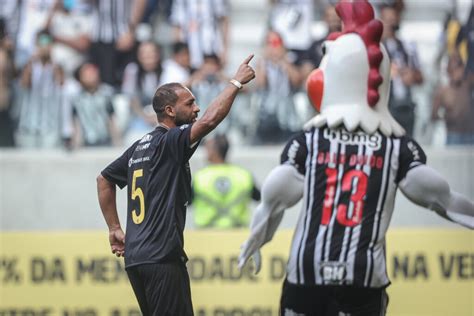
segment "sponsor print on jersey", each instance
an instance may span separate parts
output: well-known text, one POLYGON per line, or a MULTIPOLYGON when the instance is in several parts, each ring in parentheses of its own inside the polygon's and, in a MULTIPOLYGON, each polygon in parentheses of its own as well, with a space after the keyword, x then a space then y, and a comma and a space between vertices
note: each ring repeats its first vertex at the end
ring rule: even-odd
POLYGON ((135 164, 147 161, 151 160, 150 159, 150 157, 148 156, 144 157, 141 157, 136 159, 130 158, 129 163, 128 161, 128 166, 130 167, 135 164))
POLYGON ((370 135, 362 131, 353 132, 349 132, 345 130, 341 129, 336 130, 324 129, 323 136, 326 139, 330 141, 335 141, 342 144, 347 145, 364 145, 375 151, 381 149, 382 139, 382 134, 377 133, 370 135))
POLYGON ((367 165, 371 168, 382 169, 384 162, 384 157, 381 155, 355 154, 348 155, 344 153, 340 153, 327 151, 320 151, 317 156, 317 163, 320 165, 331 165, 329 164, 338 165, 346 165, 346 164, 350 167, 362 166, 367 165))
POLYGON ((140 151, 145 150, 149 148, 151 143, 149 142, 146 143, 137 145, 136 149, 134 150, 136 151, 140 151))
POLYGON ((420 153, 418 147, 413 143, 415 142, 409 141, 407 144, 408 149, 410 150, 413 156, 413 160, 416 161, 417 161, 421 160, 420 153))
POLYGON ((325 262, 319 262, 320 269, 319 273, 323 281, 327 284, 341 284, 345 281, 347 274, 347 264, 342 262, 329 261, 325 262))
POLYGON ((150 142, 152 140, 153 136, 149 134, 147 134, 143 136, 139 143, 141 144, 143 143, 150 142))
POLYGON ((290 165, 298 166, 298 164, 296 162, 296 157, 300 144, 295 140, 294 139, 288 150, 288 154, 287 152, 288 158, 288 163, 292 164, 290 165))

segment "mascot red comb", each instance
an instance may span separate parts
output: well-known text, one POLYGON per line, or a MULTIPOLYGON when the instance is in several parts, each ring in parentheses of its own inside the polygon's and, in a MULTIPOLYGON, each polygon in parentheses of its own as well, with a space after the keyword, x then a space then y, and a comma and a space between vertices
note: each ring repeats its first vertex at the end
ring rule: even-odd
POLYGON ((404 135, 404 129, 393 119, 388 110, 388 103, 390 84, 390 64, 388 55, 384 47, 380 43, 383 27, 382 23, 374 18, 373 10, 370 4, 364 1, 338 3, 336 10, 343 22, 343 32, 330 34, 324 45, 325 55, 322 60, 319 68, 313 71, 307 80, 307 88, 308 94, 314 106, 322 114, 315 117, 309 124, 317 126, 327 125, 332 128, 343 124, 350 131, 360 128, 370 134, 378 130, 388 136, 394 135, 399 136, 404 135))
POLYGON ((314 70, 307 79, 308 96, 319 113, 305 125, 302 131, 288 141, 281 156, 281 164, 272 170, 262 186, 262 199, 253 216, 250 236, 242 247, 238 263, 241 268, 252 256, 258 273, 261 265, 260 248, 272 239, 286 210, 302 200, 302 206, 292 242, 280 303, 280 315, 385 315, 388 302, 386 288, 390 283, 385 262, 385 237, 395 205, 395 195, 398 189, 413 202, 429 209, 446 219, 474 229, 474 205, 472 201, 453 191, 441 175, 426 165, 426 156, 420 145, 409 137, 389 113, 388 106, 390 83, 390 63, 388 55, 380 40, 383 28, 382 23, 375 19, 372 6, 366 0, 338 2, 336 10, 343 22, 343 32, 330 34, 324 45, 325 54, 318 69, 314 70))

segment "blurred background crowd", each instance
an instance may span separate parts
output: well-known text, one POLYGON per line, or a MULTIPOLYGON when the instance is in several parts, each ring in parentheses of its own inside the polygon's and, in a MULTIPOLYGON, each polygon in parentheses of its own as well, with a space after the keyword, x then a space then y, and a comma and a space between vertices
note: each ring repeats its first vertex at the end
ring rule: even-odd
MULTIPOLYGON (((217 133, 225 133, 233 143, 248 145, 281 144, 316 113, 307 100, 305 89, 305 78, 319 64, 323 54, 322 44, 328 34, 342 29, 334 8, 335 0, 259 0, 255 1, 205 0, 0 0, 0 146, 24 148, 63 148, 71 150, 89 146, 125 146, 155 127, 156 119, 150 102, 157 87, 167 82, 181 82, 192 90, 203 113, 210 102, 227 83, 241 57, 255 51, 256 80, 240 94, 229 117, 218 128, 217 133), (254 39, 253 45, 245 45, 243 38, 254 39)), ((383 41, 392 61, 392 77, 390 111, 403 127, 423 145, 474 145, 474 0, 372 0, 377 16, 384 24, 383 41), (423 2, 428 6, 437 1, 436 13, 423 18, 423 2)))

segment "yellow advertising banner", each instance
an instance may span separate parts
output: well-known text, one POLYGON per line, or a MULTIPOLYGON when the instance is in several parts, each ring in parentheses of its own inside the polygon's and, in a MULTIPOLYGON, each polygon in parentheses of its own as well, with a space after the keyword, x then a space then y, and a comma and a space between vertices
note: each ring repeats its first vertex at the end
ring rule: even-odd
MULTIPOLYGON (((141 315, 127 278, 122 260, 115 257, 109 251, 107 232, 81 232, 0 232, 0 316, 15 315, 41 316, 58 315, 64 316, 125 315, 141 315)), ((431 315, 474 315, 474 233, 466 230, 416 229, 392 229, 387 236, 387 260, 392 284, 388 289, 390 300, 388 315, 431 315)), ((278 316, 278 305, 292 233, 288 230, 279 231, 272 242, 263 248, 262 270, 257 276, 253 272, 253 267, 249 264, 242 272, 237 269, 237 259, 240 246, 249 233, 243 231, 190 231, 185 234, 187 252, 189 256, 188 269, 191 279, 194 308, 196 316, 278 316)))

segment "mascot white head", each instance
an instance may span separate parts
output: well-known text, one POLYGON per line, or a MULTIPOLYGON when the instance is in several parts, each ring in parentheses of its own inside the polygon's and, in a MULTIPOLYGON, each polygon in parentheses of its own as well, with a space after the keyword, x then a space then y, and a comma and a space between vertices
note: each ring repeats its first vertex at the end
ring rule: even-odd
POLYGON ((343 124, 348 131, 354 131, 359 128, 370 134, 374 133, 378 130, 387 136, 401 136, 405 134, 404 130, 391 115, 388 109, 388 102, 390 86, 390 63, 388 54, 380 41, 384 25, 378 20, 374 19, 374 11, 371 5, 365 0, 359 0, 349 1, 341 0, 335 8, 343 23, 342 32, 330 34, 324 44, 325 54, 319 67, 310 74, 306 82, 308 95, 313 105, 320 113, 306 124, 304 128, 320 127, 326 124, 331 128, 337 128, 343 124))

